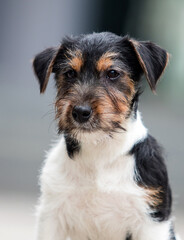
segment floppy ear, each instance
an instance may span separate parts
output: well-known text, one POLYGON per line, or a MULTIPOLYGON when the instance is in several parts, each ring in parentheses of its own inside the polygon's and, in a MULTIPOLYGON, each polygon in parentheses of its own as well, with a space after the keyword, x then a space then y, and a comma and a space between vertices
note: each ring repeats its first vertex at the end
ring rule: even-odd
POLYGON ((36 56, 33 61, 33 67, 35 74, 38 79, 40 86, 40 93, 44 93, 47 86, 50 75, 53 69, 53 66, 58 52, 58 48, 47 48, 47 49, 36 55, 36 56))
POLYGON ((141 42, 134 40, 131 39, 129 40, 135 52, 139 62, 148 82, 152 91, 155 92, 156 88, 156 85, 158 81, 165 69, 168 63, 169 59, 169 55, 166 51, 155 44, 151 42, 141 41, 141 42))

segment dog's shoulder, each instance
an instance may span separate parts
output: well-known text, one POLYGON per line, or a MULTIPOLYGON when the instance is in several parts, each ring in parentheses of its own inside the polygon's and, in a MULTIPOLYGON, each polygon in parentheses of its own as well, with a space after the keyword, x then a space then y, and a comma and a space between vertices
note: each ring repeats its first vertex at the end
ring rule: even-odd
POLYGON ((161 147, 155 138, 148 134, 146 138, 134 145, 130 152, 135 158, 135 177, 137 184, 145 189, 149 189, 148 191, 150 196, 152 196, 153 200, 156 204, 152 204, 156 206, 151 206, 154 210, 153 217, 161 221, 166 220, 169 216, 171 212, 171 206, 172 200, 171 195, 171 191, 169 183, 167 169, 165 163, 164 155, 161 147))
POLYGON ((162 149, 155 138, 149 134, 148 134, 145 139, 142 140, 135 144, 132 148, 130 152, 132 154, 135 156, 135 160, 136 168, 138 171, 139 176, 140 174, 141 180, 139 178, 138 181, 142 181, 142 183, 146 185, 151 187, 152 186, 157 187, 164 183, 167 184, 168 179, 167 176, 167 171, 164 158, 162 149))

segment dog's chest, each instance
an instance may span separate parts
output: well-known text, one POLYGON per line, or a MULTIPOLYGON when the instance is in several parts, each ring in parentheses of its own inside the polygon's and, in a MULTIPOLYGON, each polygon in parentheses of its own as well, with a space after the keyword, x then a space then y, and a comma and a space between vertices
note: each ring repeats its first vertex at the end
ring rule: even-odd
POLYGON ((80 240, 85 239, 115 239, 112 237, 116 235, 116 239, 125 239, 127 234, 134 225, 134 229, 140 220, 145 217, 144 215, 146 208, 144 200, 144 192, 136 184, 133 179, 134 165, 134 161, 133 157, 124 157, 122 160, 121 158, 114 164, 103 166, 97 166, 99 167, 94 174, 79 168, 75 169, 75 173, 68 173, 65 180, 67 187, 62 190, 62 203, 61 207, 65 217, 66 223, 69 229, 70 235, 72 239, 80 240))

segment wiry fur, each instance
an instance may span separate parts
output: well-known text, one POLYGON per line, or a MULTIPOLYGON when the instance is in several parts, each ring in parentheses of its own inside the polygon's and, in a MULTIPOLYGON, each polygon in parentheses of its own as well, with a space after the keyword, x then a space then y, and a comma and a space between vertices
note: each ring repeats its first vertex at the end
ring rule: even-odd
POLYGON ((41 196, 37 212, 37 227, 36 240, 64 240, 69 238, 75 240, 174 240, 175 236, 171 218, 171 193, 165 165, 161 150, 155 139, 150 136, 143 124, 137 108, 140 85, 140 77, 144 72, 152 90, 154 91, 158 79, 164 70, 168 60, 168 53, 151 42, 138 42, 127 37, 123 38, 110 33, 100 33, 64 39, 59 48, 45 51, 37 55, 33 63, 34 68, 40 84, 40 91, 44 92, 47 84, 50 71, 55 73, 57 91, 56 102, 56 119, 58 119, 58 132, 62 135, 59 141, 48 154, 40 177, 41 196), (83 104, 89 104, 93 112, 88 121, 84 123, 77 122, 72 116, 73 107, 83 104), (118 77, 112 78, 108 74, 111 69, 116 71, 118 77))

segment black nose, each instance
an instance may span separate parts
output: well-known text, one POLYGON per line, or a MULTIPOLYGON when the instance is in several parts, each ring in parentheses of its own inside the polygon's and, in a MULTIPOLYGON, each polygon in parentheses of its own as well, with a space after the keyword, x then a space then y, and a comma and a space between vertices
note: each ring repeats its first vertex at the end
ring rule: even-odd
POLYGON ((75 121, 80 122, 78 123, 82 123, 87 122, 91 115, 92 111, 91 107, 87 105, 83 105, 85 106, 76 106, 73 108, 72 115, 75 121))

